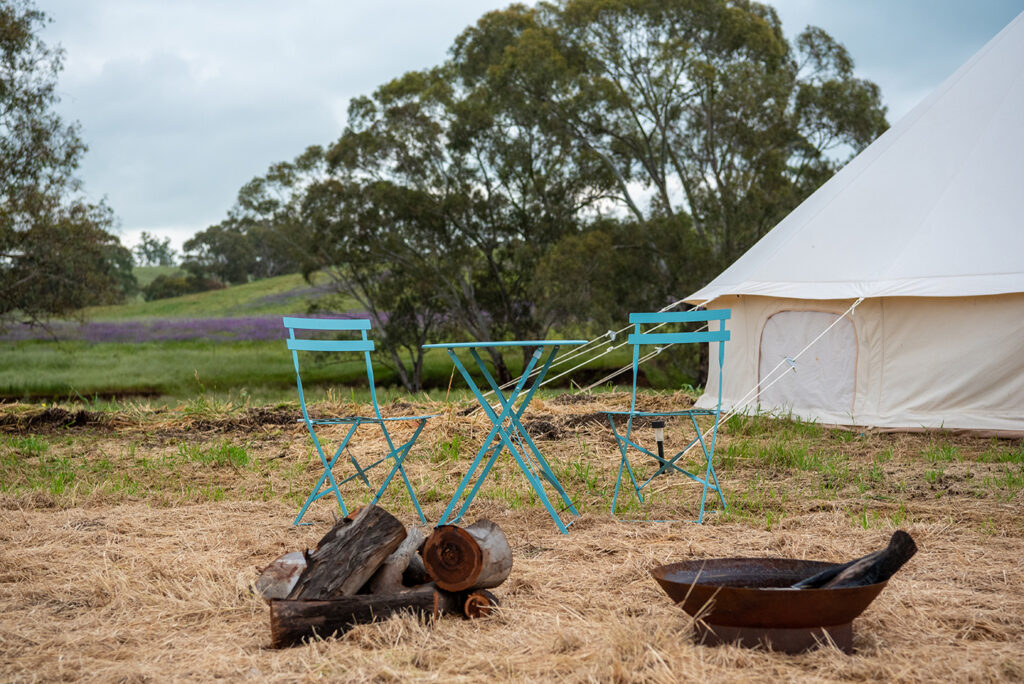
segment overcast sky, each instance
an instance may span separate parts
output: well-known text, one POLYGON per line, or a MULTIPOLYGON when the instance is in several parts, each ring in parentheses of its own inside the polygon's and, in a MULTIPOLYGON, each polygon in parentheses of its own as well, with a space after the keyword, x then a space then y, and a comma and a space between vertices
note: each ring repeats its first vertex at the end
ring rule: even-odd
MULTIPOLYGON (((66 49, 65 69, 59 81, 61 115, 79 122, 89 149, 79 173, 92 200, 105 197, 121 221, 123 243, 133 245, 143 230, 170 238, 177 249, 189 236, 224 218, 241 186, 275 162, 292 159, 309 144, 327 144, 339 137, 348 101, 403 73, 441 63, 454 37, 485 12, 511 3, 486 0, 36 0, 52 20, 44 39, 66 49)), ((821 27, 847 47, 855 61, 858 75, 880 84, 891 124, 908 111, 1024 9, 1024 0, 775 0, 786 33, 792 37, 810 23, 821 27)))

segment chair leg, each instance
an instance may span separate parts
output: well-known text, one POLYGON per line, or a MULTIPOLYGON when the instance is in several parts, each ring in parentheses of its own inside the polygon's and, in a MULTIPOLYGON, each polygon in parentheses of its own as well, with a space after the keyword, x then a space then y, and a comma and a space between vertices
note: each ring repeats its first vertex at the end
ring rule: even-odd
POLYGON ((728 509, 713 465, 713 444, 712 450, 709 454, 705 449, 706 462, 707 460, 706 470, 702 492, 699 516, 697 520, 698 524, 702 523, 705 506, 707 489, 711 486, 712 479, 714 483, 714 488, 720 499, 723 507, 723 511, 728 509))
POLYGON ((621 460, 612 502, 611 511, 611 515, 614 516, 622 478, 622 474, 624 469, 628 472, 636 495, 639 502, 643 504, 643 498, 634 473, 628 461, 628 442, 618 432, 614 424, 614 418, 609 414, 609 421, 620 451, 621 460))
POLYGON ((728 510, 726 501, 723 493, 719 483, 717 479, 717 475, 713 465, 713 462, 709 462, 709 468, 710 474, 714 481, 716 489, 724 510, 728 510))
MULTIPOLYGON (((362 468, 356 459, 354 455, 350 455, 350 459, 349 459, 356 471, 356 475, 362 480, 365 486, 369 489, 371 489, 371 485, 365 473, 365 469, 362 468)), ((368 467, 374 467, 372 465, 368 467)))
MULTIPOLYGON (((389 454, 385 458, 391 457, 395 459, 395 463, 382 485, 370 503, 376 504, 392 480, 396 472, 400 474, 405 484, 407 491, 420 519, 423 524, 427 523, 410 481, 404 470, 403 463, 412 446, 425 426, 426 421, 424 418, 420 423, 412 437, 389 454)), ((382 422, 381 427, 390 443, 390 436, 382 422)))
POLYGON ((313 442, 325 472, 320 476, 292 524, 296 526, 302 525, 301 520, 311 503, 333 492, 343 515, 347 517, 348 511, 340 492, 338 484, 334 478, 332 470, 356 430, 357 424, 354 424, 348 431, 344 439, 330 460, 328 461, 323 451, 320 441, 311 425, 307 425, 313 442), (320 491, 326 479, 331 483, 327 489, 320 491))

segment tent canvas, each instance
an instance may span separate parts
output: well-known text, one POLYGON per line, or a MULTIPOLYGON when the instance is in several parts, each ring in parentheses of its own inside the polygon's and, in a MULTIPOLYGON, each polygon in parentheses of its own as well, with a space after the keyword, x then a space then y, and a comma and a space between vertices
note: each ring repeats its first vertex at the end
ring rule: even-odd
MULTIPOLYGON (((834 424, 905 428, 955 428, 1024 432, 1024 206, 1020 190, 1024 174, 1024 17, 1022 13, 919 105, 862 152, 706 287, 686 298, 688 303, 733 308, 733 337, 726 358, 723 406, 750 405, 834 424), (796 359, 792 358, 827 328, 828 332, 796 359)), ((709 370, 709 394, 716 394, 717 367, 709 370)))

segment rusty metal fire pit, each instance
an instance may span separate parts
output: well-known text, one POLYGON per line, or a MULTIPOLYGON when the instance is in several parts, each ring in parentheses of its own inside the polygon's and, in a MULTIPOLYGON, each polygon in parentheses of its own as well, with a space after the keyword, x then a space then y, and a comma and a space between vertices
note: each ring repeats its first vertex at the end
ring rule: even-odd
POLYGON ((836 566, 832 563, 780 558, 728 558, 681 562, 653 568, 651 574, 669 596, 689 614, 699 618, 696 625, 698 640, 705 644, 734 643, 749 647, 761 647, 789 653, 799 653, 830 642, 846 653, 852 653, 852 621, 865 610, 885 586, 886 582, 853 587, 818 589, 788 589, 791 585, 811 575, 836 566))

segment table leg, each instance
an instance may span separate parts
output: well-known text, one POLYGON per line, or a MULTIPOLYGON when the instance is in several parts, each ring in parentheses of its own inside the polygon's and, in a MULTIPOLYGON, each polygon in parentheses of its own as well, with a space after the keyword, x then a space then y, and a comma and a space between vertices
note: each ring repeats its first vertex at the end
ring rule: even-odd
POLYGON ((523 380, 529 376, 543 352, 539 349, 533 355, 516 388, 508 397, 504 397, 479 355, 473 350, 472 355, 497 396, 503 408, 501 416, 496 416, 493 410, 469 375, 459 363, 460 369, 481 406, 495 426, 488 435, 484 448, 489 448, 495 436, 500 436, 501 443, 492 456, 459 513, 461 519, 503 446, 507 447, 561 532, 567 533, 567 529, 548 497, 543 484, 512 441, 511 434, 502 427, 505 418, 509 418, 510 430, 524 439, 537 458, 537 463, 544 477, 551 483, 571 512, 578 516, 578 511, 521 423, 521 418, 531 398, 541 384, 558 350, 556 345, 552 350, 538 375, 523 401, 518 411, 509 412, 522 388, 523 380))
MULTIPOLYGON (((554 346, 551 350, 545 362, 542 366, 532 386, 524 398, 520 409, 513 415, 510 426, 528 446, 532 452, 542 475, 553 487, 559 495, 569 511, 575 515, 580 515, 570 498, 561 485, 550 466, 523 426, 520 419, 526 407, 543 381, 560 347, 554 346)), ((473 355, 500 402, 505 406, 506 402, 499 387, 490 374, 486 371, 486 367, 474 350, 473 355)), ((533 356, 539 359, 541 349, 533 356)), ((530 372, 523 372, 528 376, 530 372)))
MULTIPOLYGON (((462 480, 452 498, 438 522, 438 526, 446 524, 455 506, 460 499, 466 487, 476 472, 484 456, 490 448, 496 433, 500 431, 500 425, 511 411, 511 404, 507 405, 502 412, 500 420, 496 420, 495 416, 473 380, 471 375, 450 347, 448 353, 478 400, 483 407, 494 424, 488 435, 462 480)), ((480 487, 486 474, 484 471, 477 480, 470 495, 461 510, 465 510, 480 487)), ((525 384, 527 373, 523 373, 511 395, 516 398, 525 384)), ((488 471, 501 449, 500 443, 495 452, 489 460, 488 471)), ((533 362, 529 366, 532 371, 533 362)))

